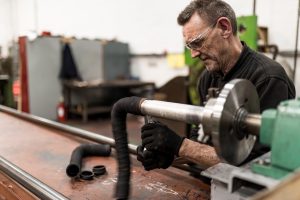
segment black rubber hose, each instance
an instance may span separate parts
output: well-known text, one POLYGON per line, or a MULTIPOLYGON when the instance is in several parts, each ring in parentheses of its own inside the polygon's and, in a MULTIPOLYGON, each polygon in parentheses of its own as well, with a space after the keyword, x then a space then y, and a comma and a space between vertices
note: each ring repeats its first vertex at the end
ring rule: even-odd
POLYGON ((114 104, 111 114, 112 128, 115 141, 115 147, 117 155, 118 167, 118 179, 115 194, 115 199, 128 199, 130 187, 130 160, 129 155, 127 135, 126 122, 126 117, 127 113, 138 115, 142 115, 140 107, 141 102, 145 99, 138 97, 127 97, 121 99, 114 104))
POLYGON ((107 144, 82 144, 74 149, 72 153, 70 162, 66 169, 66 172, 69 177, 74 177, 78 175, 81 169, 82 158, 89 156, 109 156, 111 153, 111 146, 107 144))

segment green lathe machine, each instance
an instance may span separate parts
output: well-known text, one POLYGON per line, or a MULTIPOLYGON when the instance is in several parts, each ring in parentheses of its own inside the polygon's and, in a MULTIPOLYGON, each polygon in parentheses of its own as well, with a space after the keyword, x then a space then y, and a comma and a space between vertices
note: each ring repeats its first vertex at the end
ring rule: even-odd
POLYGON ((293 176, 300 167, 300 158, 298 154, 300 151, 300 99, 290 100, 281 102, 277 109, 269 109, 263 112, 261 115, 257 114, 259 109, 259 100, 255 89, 252 84, 245 80, 234 80, 226 85, 217 99, 210 99, 204 109, 202 122, 205 133, 211 136, 217 152, 225 161, 202 172, 203 175, 212 178, 211 196, 212 200, 217 199, 248 199, 261 190, 274 187, 284 180, 293 176), (259 135, 259 143, 269 146, 272 151, 250 162, 238 167, 234 166, 242 164, 253 148, 255 141, 259 135))
POLYGON ((300 144, 299 146, 300 138, 300 99, 296 100, 293 100, 281 102, 276 111, 272 109, 263 112, 262 117, 262 122, 260 132, 260 142, 267 145, 271 147, 271 155, 270 162, 266 162, 264 161, 259 164, 255 164, 252 166, 252 170, 257 173, 276 179, 280 179, 284 177, 295 170, 300 167, 300 158, 297 152, 300 152, 300 144))

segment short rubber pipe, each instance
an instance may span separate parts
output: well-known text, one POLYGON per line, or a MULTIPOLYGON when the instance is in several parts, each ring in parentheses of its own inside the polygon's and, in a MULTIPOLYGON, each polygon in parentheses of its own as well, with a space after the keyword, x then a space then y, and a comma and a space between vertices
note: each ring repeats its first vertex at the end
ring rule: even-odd
POLYGON ((94 166, 92 170, 95 176, 99 176, 105 174, 106 173, 106 169, 104 165, 96 165, 98 166, 94 166))
POLYGON ((70 177, 74 177, 78 175, 81 169, 81 165, 82 161, 83 158, 89 156, 110 156, 111 152, 111 146, 107 144, 83 144, 74 149, 72 153, 70 162, 66 169, 66 174, 70 177))
POLYGON ((84 170, 86 171, 82 171, 80 174, 80 178, 83 180, 93 180, 94 174, 92 171, 84 170))

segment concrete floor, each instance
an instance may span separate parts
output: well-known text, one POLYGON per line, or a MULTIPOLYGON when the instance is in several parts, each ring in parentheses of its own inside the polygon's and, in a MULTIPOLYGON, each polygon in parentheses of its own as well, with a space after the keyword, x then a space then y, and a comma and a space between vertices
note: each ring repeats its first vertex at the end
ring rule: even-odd
MULTIPOLYGON (((66 124, 75 127, 79 128, 96 133, 101 134, 101 135, 113 138, 112 133, 112 128, 109 114, 105 115, 95 116, 89 116, 88 122, 83 122, 81 118, 74 116, 70 119, 67 120, 66 124)), ((141 143, 140 133, 140 129, 144 124, 144 118, 140 116, 137 116, 129 114, 127 116, 127 131, 128 135, 129 143, 133 144, 137 144, 136 145, 141 143)))

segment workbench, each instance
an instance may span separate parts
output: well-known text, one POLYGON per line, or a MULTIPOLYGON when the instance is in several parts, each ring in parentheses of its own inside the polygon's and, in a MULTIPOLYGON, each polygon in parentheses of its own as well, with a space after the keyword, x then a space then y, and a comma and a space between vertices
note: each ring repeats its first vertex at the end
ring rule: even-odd
POLYGON ((68 112, 69 113, 78 114, 82 116, 83 122, 87 122, 89 113, 90 114, 105 113, 110 112, 113 104, 118 100, 127 96, 138 95, 132 92, 135 90, 141 92, 148 97, 154 92, 155 86, 154 82, 147 82, 135 80, 118 80, 102 81, 98 80, 92 81, 63 81, 63 85, 64 103, 68 112))
MULTIPOLYGON (((86 134, 95 135, 94 133, 71 127, 34 116, 18 112, 1 106, 0 109, 0 125, 1 129, 0 146, 0 156, 4 158, 35 178, 64 196, 69 199, 76 200, 90 199, 88 200, 113 199, 114 190, 117 177, 117 165, 114 150, 110 157, 89 157, 84 159, 82 169, 90 169, 96 165, 105 165, 108 173, 90 181, 84 181, 78 178, 71 178, 67 176, 65 171, 70 159, 71 154, 74 149, 81 144, 93 142, 78 136, 86 134), (73 133, 78 133, 76 137, 73 133)), ((172 167, 166 170, 160 169, 147 172, 143 168, 136 160, 136 156, 131 155, 132 167, 131 190, 131 199, 170 199, 174 200, 178 199, 209 199, 210 190, 209 186, 197 179, 190 176, 188 172, 172 167)), ((19 199, 37 199, 34 193, 30 192, 6 174, 1 169, 0 178, 0 195, 10 199, 12 195, 19 199)), ((112 141, 108 137, 107 141, 112 141)))

